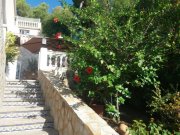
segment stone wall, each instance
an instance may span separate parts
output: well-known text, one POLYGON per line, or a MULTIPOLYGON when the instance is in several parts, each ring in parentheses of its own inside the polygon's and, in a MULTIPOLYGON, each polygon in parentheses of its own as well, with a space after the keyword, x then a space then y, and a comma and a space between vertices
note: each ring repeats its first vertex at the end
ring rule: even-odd
POLYGON ((5 80, 5 58, 6 60, 5 55, 4 41, 3 37, 4 39, 3 30, 3 18, 2 20, 3 16, 2 5, 2 0, 0 0, 0 105, 1 107, 2 96, 4 88, 5 80))
POLYGON ((59 131, 59 135, 118 135, 108 124, 80 99, 69 89, 62 84, 59 80, 59 79, 54 77, 52 73, 45 72, 39 71, 39 81, 41 85, 41 89, 43 90, 43 94, 45 98, 46 104, 46 105, 50 107, 51 113, 51 114, 54 118, 55 128, 59 131))

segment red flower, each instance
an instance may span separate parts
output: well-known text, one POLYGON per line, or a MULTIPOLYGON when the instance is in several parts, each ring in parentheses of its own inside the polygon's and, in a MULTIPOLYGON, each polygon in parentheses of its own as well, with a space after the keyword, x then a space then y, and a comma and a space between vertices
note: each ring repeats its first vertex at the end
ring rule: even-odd
POLYGON ((57 32, 59 33, 56 33, 55 38, 58 39, 61 37, 61 32, 57 32))
POLYGON ((80 77, 78 75, 74 75, 74 76, 73 80, 77 83, 81 82, 80 81, 80 77))
POLYGON ((56 49, 61 49, 63 47, 60 45, 55 46, 58 48, 56 49))
POLYGON ((92 67, 88 67, 87 66, 86 71, 88 74, 92 74, 93 70, 93 68, 92 67))
POLYGON ((57 17, 53 19, 54 23, 60 22, 59 21, 59 19, 57 17))

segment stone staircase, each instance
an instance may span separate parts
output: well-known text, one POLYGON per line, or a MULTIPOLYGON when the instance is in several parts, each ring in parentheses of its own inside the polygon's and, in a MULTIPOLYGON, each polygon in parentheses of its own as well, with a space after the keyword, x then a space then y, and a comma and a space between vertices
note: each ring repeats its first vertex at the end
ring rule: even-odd
POLYGON ((3 99, 2 106, 0 109, 0 135, 58 135, 58 132, 54 130, 53 118, 50 116, 50 112, 49 108, 45 106, 45 102, 42 96, 42 92, 40 88, 39 83, 36 81, 31 80, 27 81, 10 81, 6 82, 6 86, 3 99))

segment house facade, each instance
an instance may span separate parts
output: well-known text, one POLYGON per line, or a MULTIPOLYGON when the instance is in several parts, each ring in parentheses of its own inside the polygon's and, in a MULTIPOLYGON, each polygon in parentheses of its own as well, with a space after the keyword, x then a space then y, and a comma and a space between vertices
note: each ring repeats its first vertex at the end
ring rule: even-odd
POLYGON ((40 36, 41 32, 41 23, 40 19, 33 18, 29 18, 25 17, 15 16, 15 24, 16 28, 15 35, 18 35, 16 36, 20 37, 20 42, 21 46, 23 44, 33 37, 40 36))
POLYGON ((2 2, 3 8, 2 6, 4 20, 3 21, 4 29, 5 33, 6 31, 11 32, 18 37, 20 37, 20 44, 22 44, 28 41, 31 37, 35 36, 39 36, 41 32, 41 23, 40 19, 36 18, 30 18, 17 16, 16 11, 16 0, 2 0, 2 2))
MULTIPOLYGON (((19 37, 20 41, 20 45, 22 45, 33 37, 35 37, 40 36, 41 30, 41 23, 40 19, 23 17, 17 16, 16 11, 16 0, 2 0, 1 2, 2 6, 1 11, 2 9, 3 23, 3 28, 2 30, 4 34, 3 37, 5 43, 6 36, 5 38, 7 32, 12 32, 15 36, 19 37)), ((10 61, 6 67, 6 79, 11 80, 20 79, 20 73, 22 60, 21 62, 20 59, 16 59, 13 63, 10 63, 10 61)), ((21 51, 24 49, 20 49, 20 54, 21 55, 25 53, 21 51)))

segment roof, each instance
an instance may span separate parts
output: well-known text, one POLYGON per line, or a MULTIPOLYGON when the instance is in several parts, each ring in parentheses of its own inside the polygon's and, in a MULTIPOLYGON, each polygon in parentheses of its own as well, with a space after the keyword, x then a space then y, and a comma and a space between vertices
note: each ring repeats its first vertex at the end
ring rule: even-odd
POLYGON ((41 47, 49 48, 47 49, 49 50, 58 51, 62 51, 65 49, 63 46, 62 50, 57 49, 52 47, 51 45, 57 45, 58 43, 59 42, 55 39, 50 38, 46 38, 47 42, 48 45, 43 45, 42 42, 42 38, 38 38, 34 37, 35 38, 32 38, 28 41, 22 45, 21 46, 25 48, 31 52, 36 54, 39 53, 41 47))

